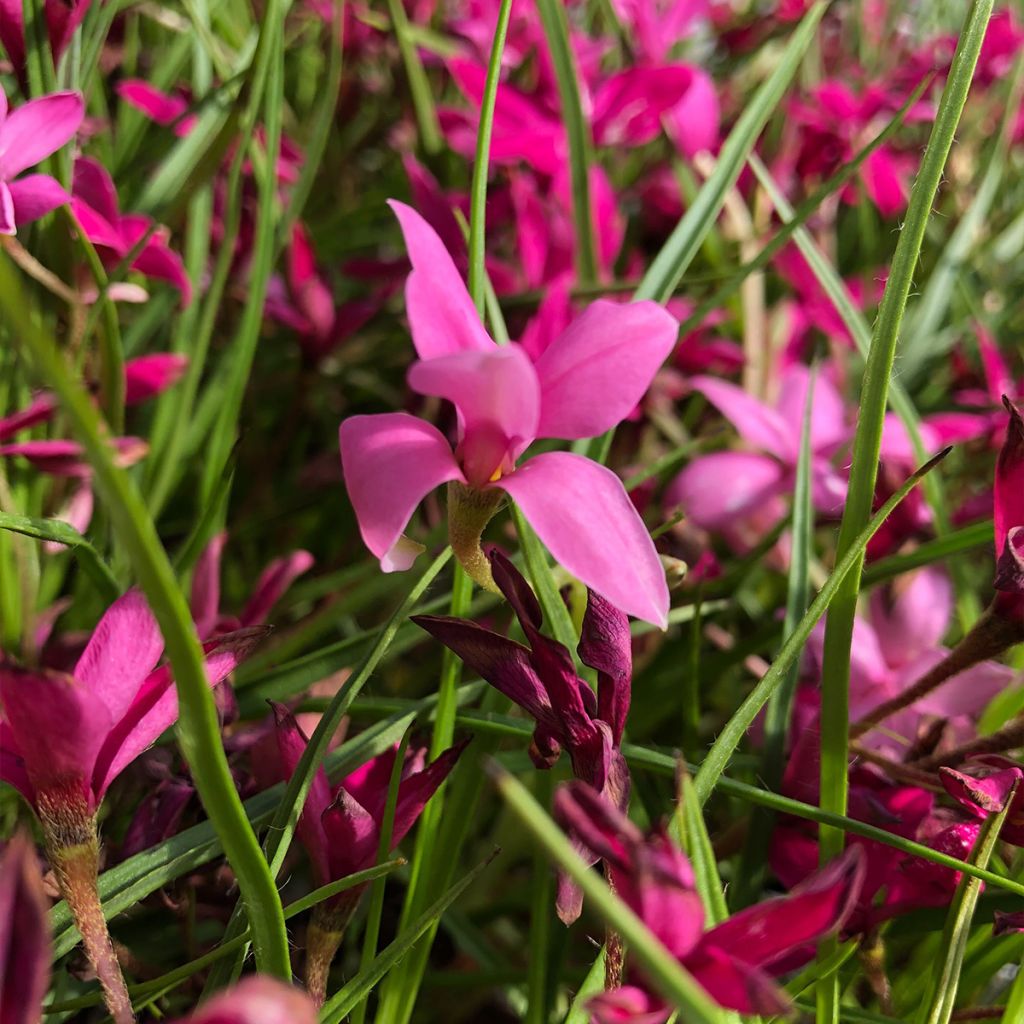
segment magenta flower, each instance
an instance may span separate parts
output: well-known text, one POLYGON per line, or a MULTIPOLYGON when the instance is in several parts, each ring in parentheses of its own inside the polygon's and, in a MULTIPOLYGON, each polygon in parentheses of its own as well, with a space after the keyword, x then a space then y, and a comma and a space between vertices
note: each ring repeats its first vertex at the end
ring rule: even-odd
POLYGON ((577 676, 571 655, 562 644, 540 633, 543 622, 541 609, 528 583, 504 554, 493 548, 489 553, 495 581, 513 609, 528 640, 528 647, 468 620, 444 616, 418 615, 411 619, 459 656, 467 666, 532 716, 536 724, 530 755, 538 769, 551 768, 563 749, 570 753, 574 774, 624 809, 628 801, 629 773, 619 749, 630 702, 632 666, 630 634, 627 617, 594 592, 589 592, 578 651, 583 663, 599 671, 597 698, 588 684, 577 676))
POLYGON ((35 849, 28 835, 19 831, 7 844, 0 856, 0 1018, 7 1024, 38 1024, 51 974, 51 946, 43 879, 35 849))
MULTIPOLYGON (((43 0, 42 8, 54 63, 58 60, 69 44, 74 33, 89 10, 92 0, 43 0)), ((0 40, 19 76, 23 73, 25 61, 24 12, 22 0, 0 0, 0 40)))
POLYGON ((982 755, 970 759, 963 772, 945 766, 939 769, 940 780, 948 793, 975 818, 982 819, 1002 811, 1012 794, 1012 804, 1000 835, 1002 839, 1016 846, 1024 846, 1024 766, 999 755, 982 755))
POLYGON ((394 202, 413 266, 406 288, 407 311, 419 360, 409 370, 409 384, 416 392, 449 400, 458 412, 458 441, 455 453, 436 427, 405 413, 350 417, 340 425, 342 467, 364 541, 386 571, 409 568, 412 558, 401 534, 419 501, 443 482, 462 485, 461 501, 489 508, 472 541, 478 546, 479 532, 506 493, 514 500, 558 562, 623 611, 665 627, 669 595, 657 552, 617 476, 605 467, 574 453, 556 451, 536 455, 517 468, 517 461, 536 438, 585 439, 611 429, 633 409, 676 340, 677 322, 656 304, 595 302, 534 361, 520 345, 497 346, 485 332, 458 272, 436 233, 410 207, 394 202))
MULTIPOLYGON (((15 110, 9 110, 6 95, 0 86, 0 234, 15 235, 17 226, 36 220, 70 200, 66 191, 53 177, 43 174, 18 175, 54 154, 73 138, 82 121, 84 110, 81 94, 71 92, 54 93, 28 101, 15 110)), ((8 13, 4 7, 0 12, 0 20, 6 21, 8 13)), ((20 21, 21 0, 15 0, 20 21)))
MULTIPOLYGON (((141 594, 133 589, 121 597, 105 612, 71 674, 22 668, 9 661, 0 661, 0 698, 4 704, 0 728, 0 778, 17 788, 44 820, 66 807, 91 816, 118 774, 178 719, 177 696, 169 666, 156 667, 164 648, 158 626, 141 594)), ((264 634, 252 628, 224 636, 206 646, 206 668, 211 687, 226 677, 264 634)))
MULTIPOLYGON (((705 932, 704 911, 690 863, 660 827, 645 835, 622 812, 584 783, 570 782, 561 787, 555 797, 555 815, 568 830, 605 861, 615 890, 719 1005, 744 1013, 777 1014, 788 1012, 789 1000, 771 977, 792 968, 793 956, 813 951, 812 942, 839 929, 853 908, 863 881, 863 861, 859 850, 850 850, 785 896, 759 903, 705 932)), ((672 1012, 637 971, 631 971, 628 985, 595 997, 589 1004, 597 1024, 663 1024, 672 1012)))
MULTIPOLYGON (((706 376, 695 377, 690 383, 730 420, 744 440, 759 452, 733 451, 718 452, 695 459, 669 485, 665 502, 682 506, 694 524, 708 530, 730 532, 746 517, 777 521, 785 513, 780 497, 791 493, 794 484, 806 398, 810 375, 805 366, 793 365, 782 374, 778 400, 772 408, 733 384, 706 376)), ((812 499, 817 509, 832 515, 841 508, 847 484, 830 460, 850 437, 843 400, 826 376, 820 374, 815 385, 811 432, 813 451, 811 470, 812 499)))
POLYGON ((114 184, 105 168, 95 160, 83 157, 76 161, 74 173, 72 207, 82 229, 106 263, 113 266, 123 259, 149 234, 141 250, 131 263, 131 267, 148 276, 169 282, 181 292, 183 306, 191 302, 191 285, 180 256, 169 248, 169 230, 160 226, 154 227, 152 219, 142 215, 121 213, 114 184))
POLYGON ((994 585, 997 591, 996 610, 1002 616, 1024 623, 1024 421, 1019 411, 1008 399, 1003 399, 1010 418, 1006 438, 997 460, 994 489, 994 527, 997 563, 994 585))
POLYGON ((200 556, 193 572, 191 594, 191 611, 199 635, 203 640, 240 629, 263 625, 273 607, 298 577, 308 571, 314 564, 313 556, 305 550, 297 550, 270 562, 262 572, 243 611, 237 617, 223 614, 220 610, 221 555, 228 536, 225 531, 213 537, 200 556))

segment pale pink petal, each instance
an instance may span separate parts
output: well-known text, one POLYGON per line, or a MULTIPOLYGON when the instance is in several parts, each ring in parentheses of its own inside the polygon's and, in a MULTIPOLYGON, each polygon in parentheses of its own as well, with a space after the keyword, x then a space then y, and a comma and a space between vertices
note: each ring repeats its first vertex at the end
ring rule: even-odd
POLYGON ((212 998, 177 1024, 317 1024, 317 1010, 311 999, 297 987, 269 977, 256 975, 247 977, 237 984, 212 998))
POLYGON ((718 452, 697 458, 682 471, 668 487, 664 501, 665 507, 681 506, 689 519, 700 528, 716 531, 728 526, 786 488, 785 472, 776 460, 767 456, 743 452, 718 452))
MULTIPOLYGON (((80 534, 84 534, 91 521, 94 508, 94 496, 91 481, 87 477, 77 485, 55 518, 70 525, 80 534)), ((58 554, 67 546, 57 541, 46 541, 43 545, 44 550, 49 554, 58 554)))
POLYGON ((112 719, 118 719, 133 701, 147 676, 158 662, 164 649, 163 639, 156 621, 143 595, 133 588, 110 606, 97 625, 74 670, 74 675, 94 697, 106 706, 112 719))
POLYGON ((0 179, 0 235, 14 235, 16 231, 16 225, 14 201, 8 184, 0 179))
POLYGON ((548 286, 535 315, 529 320, 520 337, 520 343, 535 364, 543 353, 568 327, 572 318, 572 311, 570 297, 571 280, 563 278, 548 286))
POLYGON ((620 479, 608 469, 581 456, 562 451, 537 455, 500 482, 500 487, 510 494, 557 561, 579 579, 624 612, 665 629, 667 623, 669 597, 664 571, 650 535, 629 499, 620 479))
POLYGON ((83 119, 84 106, 81 94, 74 92, 64 92, 42 96, 27 102, 10 112, 0 127, 0 176, 8 180, 52 155, 74 137, 83 119))
POLYGON ((892 667, 900 667, 924 652, 935 648, 941 641, 949 626, 953 608, 953 594, 949 579, 943 569, 927 566, 915 572, 902 576, 890 586, 876 588, 870 597, 870 617, 887 663, 892 667))
MULTIPOLYGON (((819 373, 815 381, 811 415, 811 442, 814 452, 831 453, 851 436, 846 420, 846 410, 842 397, 825 374, 819 373)), ((776 407, 781 416, 788 423, 790 432, 799 439, 803 427, 808 389, 810 385, 811 373, 807 367, 797 364, 787 368, 782 378, 779 397, 776 407)))
POLYGON ((34 174, 24 176, 15 181, 10 182, 8 187, 13 204, 15 221, 18 226, 37 220, 70 201, 70 196, 56 180, 46 174, 34 174))
POLYGON ((258 580, 251 597, 240 617, 240 625, 249 626, 263 624, 273 607, 289 588, 292 582, 311 568, 315 560, 308 551, 298 550, 271 562, 264 570, 258 580))
POLYGON ((692 387, 700 392, 728 418, 744 440, 754 446, 765 450, 787 463, 795 463, 799 448, 799 431, 774 409, 768 407, 736 385, 707 376, 698 376, 691 381, 692 387))
POLYGON ((468 481, 477 486, 484 484, 497 472, 510 472, 515 460, 536 437, 541 399, 537 374, 528 356, 519 345, 514 343, 481 352, 461 352, 414 363, 408 374, 409 385, 415 391, 449 400, 458 410, 462 438, 459 447, 459 457, 468 481))
POLYGON ((485 330, 464 283, 451 257, 433 228, 413 209, 393 199, 390 204, 400 222, 412 268, 406 284, 406 308, 414 345, 420 358, 425 360, 462 351, 489 350, 495 346, 485 330))
POLYGON ((646 392, 656 372, 673 349, 678 336, 678 322, 660 306, 652 302, 624 304, 601 300, 590 305, 540 356, 535 366, 541 389, 541 413, 537 436, 572 439, 596 436, 615 426, 631 413, 646 392))
MULTIPOLYGON (((339 437, 342 464, 347 490, 358 520, 363 540, 372 553, 384 561, 400 537, 415 508, 428 493, 441 484, 453 480, 464 480, 448 443, 435 427, 406 413, 348 417, 340 426, 339 437)), ((383 571, 392 571, 386 564, 383 571)))
MULTIPOLYGON (((960 673, 918 702, 915 707, 924 713, 947 718, 962 715, 978 716, 995 696, 1004 691, 1024 686, 1024 677, 1007 665, 992 661, 984 661, 960 673)), ((902 686, 908 687, 921 678, 931 666, 927 662, 909 666, 903 677, 902 686)), ((943 655, 949 653, 940 647, 938 654, 943 655)))

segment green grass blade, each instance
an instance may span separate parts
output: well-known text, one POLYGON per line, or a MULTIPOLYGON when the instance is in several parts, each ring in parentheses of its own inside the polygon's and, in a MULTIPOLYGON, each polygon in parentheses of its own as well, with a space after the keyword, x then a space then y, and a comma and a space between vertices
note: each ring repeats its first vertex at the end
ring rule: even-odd
POLYGON ((842 583, 858 563, 868 542, 892 511, 922 478, 949 453, 947 448, 913 474, 884 504, 857 537, 854 543, 839 561, 828 579, 813 601, 794 632, 788 637, 773 664, 722 729, 709 751, 694 779, 695 789, 701 804, 706 802, 736 749, 759 712, 783 681, 791 665, 796 661, 815 625, 834 599, 842 583))
POLYGON ((91 579, 104 602, 110 604, 120 596, 121 588, 112 571, 89 541, 67 523, 56 519, 40 519, 0 511, 0 528, 39 540, 59 543, 67 546, 78 561, 82 569, 91 579))
POLYGON ((387 6, 407 77, 421 143, 425 152, 432 155, 441 151, 443 143, 436 108, 430 88, 430 84, 411 34, 409 21, 402 0, 387 0, 387 6))
POLYGON ((585 909, 598 916, 621 935, 633 959, 641 965, 648 980, 670 1003, 685 1012, 688 1024, 718 1024, 722 1019, 721 1011, 689 973, 677 962, 634 912, 614 894, 596 872, 590 869, 573 848, 567 837, 516 778, 492 761, 490 769, 495 785, 515 819, 528 831, 556 865, 577 883, 585 897, 585 909))

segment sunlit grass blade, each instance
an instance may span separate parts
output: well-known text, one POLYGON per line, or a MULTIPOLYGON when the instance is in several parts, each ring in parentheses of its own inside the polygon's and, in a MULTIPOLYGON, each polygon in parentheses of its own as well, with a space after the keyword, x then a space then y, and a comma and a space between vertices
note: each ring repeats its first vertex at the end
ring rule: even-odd
POLYGON ((709 927, 722 922, 728 917, 728 909, 714 851, 700 803, 694 791, 692 778, 684 765, 677 765, 678 795, 670 826, 670 835, 686 853, 693 867, 696 889, 703 903, 709 927))
POLYGON ((0 529, 7 530, 43 541, 59 543, 67 546, 78 561, 82 569, 90 578, 104 602, 108 604, 116 600, 122 591, 112 571, 89 541, 68 524, 56 519, 40 519, 0 511, 0 529))
POLYGON ((413 922, 402 930, 398 937, 376 958, 369 967, 361 971, 325 1003, 320 1015, 321 1024, 340 1024, 357 1004, 362 1002, 384 976, 405 957, 426 932, 445 911, 476 879, 494 859, 494 854, 468 873, 434 902, 413 922))
POLYGON ((799 656, 815 625, 833 601, 843 581, 858 563, 868 542, 896 506, 948 453, 946 449, 914 473, 884 504, 857 536, 854 543, 837 563, 825 584, 818 593, 794 632, 790 634, 771 667, 724 726, 709 751, 694 779, 695 790, 701 803, 706 802, 733 754, 761 709, 784 680, 791 666, 799 656))
POLYGON ((237 878, 252 930, 258 964, 265 973, 290 978, 290 959, 280 897, 243 809, 225 756, 214 699, 207 682, 202 653, 187 604, 180 590, 145 504, 130 477, 117 467, 98 415, 87 392, 70 375, 61 353, 38 329, 25 310, 21 288, 7 258, 0 259, 0 304, 42 382, 54 391, 94 471, 95 482, 158 623, 165 642, 179 697, 178 737, 203 804, 216 829, 237 878))
POLYGON ((632 958, 641 965, 648 980, 670 1004, 685 1012, 685 1019, 692 1024, 717 1024, 723 1020, 722 1012, 693 978, 670 954, 637 916, 577 854, 567 837, 516 778, 492 761, 490 769, 495 785, 515 819, 528 831, 556 865, 576 882, 584 894, 586 911, 594 913, 621 935, 632 958))

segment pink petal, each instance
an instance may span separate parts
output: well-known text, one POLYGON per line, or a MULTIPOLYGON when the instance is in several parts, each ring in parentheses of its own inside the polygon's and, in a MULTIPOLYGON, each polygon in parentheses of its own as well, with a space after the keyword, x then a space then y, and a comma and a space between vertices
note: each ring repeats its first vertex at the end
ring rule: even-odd
POLYGON ((15 181, 10 182, 8 187, 13 204, 15 221, 18 226, 37 220, 70 201, 70 196, 56 180, 46 174, 34 174, 24 176, 15 181))
POLYGON ((537 375, 529 358, 521 347, 513 343, 501 348, 493 345, 488 351, 466 351, 414 363, 408 374, 409 386, 417 392, 446 399, 455 406, 459 414, 460 429, 459 459, 470 485, 482 486, 498 472, 510 472, 515 461, 536 436, 541 400, 537 375))
POLYGON ((998 456, 995 475, 994 498, 994 523, 996 554, 997 558, 1003 555, 1007 537, 1012 528, 1024 525, 1024 419, 1014 405, 1004 397, 1004 403, 1009 414, 1009 421, 1006 438, 998 456))
POLYGON ((25 408, 0 419, 0 441, 6 440, 20 431, 49 420, 57 407, 56 400, 50 392, 41 391, 34 394, 29 405, 25 408))
POLYGON ((200 555, 193 570, 190 599, 190 609, 200 639, 204 640, 212 636, 215 630, 219 613, 221 560, 223 548, 227 540, 227 531, 221 531, 211 539, 200 555))
POLYGON ((713 79, 700 67, 691 67, 692 79, 689 87, 681 99, 667 114, 668 131, 683 154, 690 158, 702 151, 713 152, 717 149, 721 118, 720 104, 713 79))
POLYGON ((0 718, 0 781, 6 782, 20 792, 30 805, 35 805, 36 797, 35 790, 28 776, 25 765, 10 725, 0 718))
POLYGON ((875 588, 870 598, 870 618, 888 666, 898 667, 914 659, 920 654, 934 649, 940 642, 948 629, 953 609, 953 594, 949 578, 943 570, 930 566, 900 577, 892 586, 875 588))
POLYGON ((14 200, 9 187, 6 183, 0 180, 0 235, 14 235, 16 231, 16 222, 14 200))
POLYGON ((537 436, 573 439, 596 436, 610 429, 630 414, 646 392, 656 372, 672 350, 678 336, 678 322, 660 306, 652 302, 622 304, 600 300, 590 305, 540 356, 535 366, 541 389, 541 413, 537 436))
POLYGON ((894 216, 902 211, 906 206, 909 191, 904 170, 889 149, 883 146, 871 154, 864 163, 861 174, 868 194, 884 218, 894 216))
POLYGON ((684 962, 697 981, 719 1005, 745 1013, 777 1016, 787 1014, 792 1007, 785 993, 762 971, 716 947, 702 947, 684 962))
POLYGON ((296 987, 265 976, 254 975, 245 978, 237 984, 212 998, 177 1024, 317 1024, 317 1011, 311 999, 296 987))
POLYGON ((271 562, 259 577, 255 589, 240 618, 241 626, 249 626, 263 624, 273 607, 289 588, 292 582, 311 568, 315 560, 308 551, 299 550, 271 562))
MULTIPOLYGON (((133 268, 154 279, 166 281, 178 289, 182 297, 182 305, 186 306, 190 303, 192 295, 191 282, 185 270, 181 256, 170 248, 165 240, 155 235, 146 244, 132 264, 133 268)), ((138 239, 129 238, 129 247, 133 246, 138 239)))
POLYGON ((31 671, 0 662, 0 694, 6 719, 24 762, 25 771, 36 793, 60 791, 72 786, 78 789, 92 808, 95 804, 90 784, 94 763, 113 721, 107 707, 93 696, 85 685, 71 676, 45 670, 31 671))
POLYGON ((82 201, 113 227, 118 227, 121 218, 116 190, 113 180, 104 166, 97 160, 87 157, 81 157, 75 162, 73 178, 73 193, 76 198, 82 201))
POLYGON ((385 572, 400 568, 389 557, 417 505, 431 491, 444 482, 464 479, 447 442, 435 427, 406 413, 348 417, 340 426, 339 436, 342 465, 349 497, 355 511, 364 543, 378 557, 385 572))
MULTIPOLYGON (((80 534, 84 534, 91 521, 94 508, 94 496, 91 481, 87 478, 79 482, 54 518, 71 526, 80 534)), ((43 545, 44 550, 49 554, 59 553, 67 546, 57 541, 46 541, 43 545)))
POLYGON ((392 200, 390 204, 400 223, 413 269, 406 282, 406 305, 413 341, 420 358, 425 360, 462 351, 489 350, 495 345, 485 331, 475 307, 449 253, 432 227, 417 213, 405 204, 392 200))
MULTIPOLYGON (((176 722, 178 717, 178 696, 169 665, 165 665, 150 674, 142 684, 132 704, 112 729, 96 759, 92 784, 99 800, 113 780, 141 753, 156 741, 162 733, 176 722)), ((255 628, 230 633, 204 644, 204 665, 208 684, 213 687, 228 676, 266 634, 266 630, 255 628)))
MULTIPOLYGON (((1014 669, 1007 665, 992 661, 984 661, 963 671, 915 704, 920 711, 940 717, 953 717, 961 715, 978 716, 994 697, 1020 681, 1014 669)), ((904 675, 902 685, 908 687, 922 677, 931 666, 926 664, 921 666, 910 666, 904 675)), ((940 648, 939 654, 946 654, 945 650, 940 648)))
POLYGON ((670 1018, 671 1012, 658 997, 635 985, 626 985, 613 990, 603 992, 587 1001, 586 1008, 591 1013, 594 1024, 662 1024, 670 1018))
POLYGON ((104 704, 113 720, 119 719, 134 700, 146 678, 160 660, 165 644, 155 619, 142 593, 134 589, 127 592, 110 606, 97 625, 73 672, 74 676, 85 686, 93 697, 104 704))
POLYGON ((621 611, 596 593, 590 592, 582 623, 578 652, 582 663, 598 671, 598 717, 610 726, 615 747, 620 744, 630 703, 632 672, 632 645, 628 619, 621 611))
POLYGON ((334 801, 322 816, 322 825, 326 841, 330 881, 347 875, 370 867, 375 863, 379 838, 379 825, 364 807, 340 786, 335 795, 334 801))
POLYGON ((695 459, 671 483, 665 494, 665 507, 681 506, 689 518, 699 527, 716 531, 728 526, 785 489, 785 474, 782 467, 771 457, 745 452, 718 452, 695 459))
MULTIPOLYGON (((851 434, 846 421, 846 409, 843 399, 827 376, 819 373, 815 382, 811 414, 811 437, 813 450, 817 452, 830 453, 846 441, 851 434)), ((788 424, 790 432, 799 438, 803 427, 807 395, 810 384, 810 370, 803 365, 797 364, 788 368, 783 375, 777 407, 779 413, 788 424)))
POLYGON ((500 481, 499 486, 512 496, 557 561, 576 577, 626 613, 666 629, 669 598, 665 575, 650 535, 629 499, 620 479, 608 469, 581 456, 562 451, 540 454, 500 481))
POLYGON ((39 163, 57 151, 73 138, 83 119, 84 107, 82 96, 74 91, 46 95, 28 101, 9 113, 5 121, 0 124, 0 165, 4 179, 10 180, 22 171, 39 163))
POLYGON ((117 227, 119 222, 110 222, 79 197, 73 196, 71 202, 72 211, 81 231, 94 246, 109 249, 118 257, 124 256, 130 247, 126 244, 117 227))
POLYGON ((116 92, 120 97, 160 125, 170 125, 186 112, 188 105, 183 98, 165 93, 143 80, 135 79, 124 79, 116 85, 116 92))
POLYGON ((0 858, 0 1016, 6 1024, 37 1024, 41 1017, 43 1001, 48 989, 51 972, 50 926, 47 917, 48 902, 45 895, 42 874, 34 845, 26 832, 18 831, 7 844, 0 858))
POLYGON ((729 419, 742 437, 750 444, 771 453, 784 462, 794 465, 799 451, 799 430, 775 410, 768 407, 735 385, 707 376, 698 376, 691 382, 694 389, 699 391, 729 419))
POLYGON ((689 66, 669 64, 655 67, 636 66, 606 77, 595 92, 592 122, 595 142, 602 146, 641 145, 651 141, 660 134, 662 127, 662 115, 681 101, 691 86, 693 76, 689 66))
POLYGON ((172 353, 155 353, 129 359, 125 365, 126 404, 135 405, 161 394, 179 380, 188 365, 188 357, 182 354, 172 353))
POLYGON ((451 773, 469 741, 465 740, 443 752, 425 768, 402 779, 400 783, 395 812, 391 842, 392 849, 396 847, 415 824, 426 805, 451 773))

